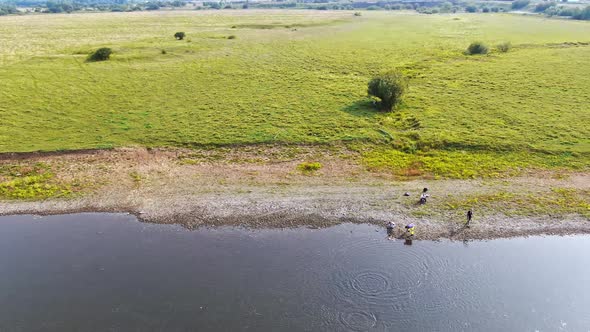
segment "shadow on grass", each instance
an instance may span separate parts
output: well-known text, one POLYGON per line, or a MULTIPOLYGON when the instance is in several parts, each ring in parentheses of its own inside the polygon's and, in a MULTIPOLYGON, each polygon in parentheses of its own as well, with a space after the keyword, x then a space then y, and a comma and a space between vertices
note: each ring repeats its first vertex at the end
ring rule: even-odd
POLYGON ((370 99, 363 99, 355 102, 342 108, 341 110, 349 114, 360 117, 375 117, 382 112, 377 108, 376 102, 370 99))

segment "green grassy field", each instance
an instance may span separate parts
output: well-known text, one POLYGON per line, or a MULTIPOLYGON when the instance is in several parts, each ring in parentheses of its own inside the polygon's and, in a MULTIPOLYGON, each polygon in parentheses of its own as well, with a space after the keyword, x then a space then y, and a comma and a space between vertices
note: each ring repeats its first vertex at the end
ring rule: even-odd
POLYGON ((318 144, 342 142, 359 151, 369 168, 389 168, 401 175, 430 174, 461 178, 507 174, 523 168, 589 168, 590 158, 590 23, 503 14, 418 15, 413 13, 365 12, 359 18, 346 11, 195 11, 52 15, 0 17, 0 152, 50 151, 127 146, 189 146, 270 143, 318 144), (401 68, 411 79, 409 92, 400 110, 391 114, 375 112, 366 96, 366 85, 372 75, 391 68, 401 68), (493 46, 508 40, 515 46, 509 53, 494 52, 486 56, 465 56, 462 51, 475 39, 493 46), (115 53, 109 62, 85 63, 87 54, 99 47, 112 47, 115 53), (187 39, 179 42, 172 37, 176 31, 186 31, 187 39))

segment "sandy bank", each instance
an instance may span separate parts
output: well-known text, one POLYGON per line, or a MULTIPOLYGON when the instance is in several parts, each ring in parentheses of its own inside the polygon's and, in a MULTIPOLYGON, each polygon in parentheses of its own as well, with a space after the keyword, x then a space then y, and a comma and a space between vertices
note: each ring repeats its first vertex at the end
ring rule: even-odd
MULTIPOLYGON (((6 164, 43 162, 51 167, 60 181, 87 181, 80 192, 71 197, 33 201, 4 200, 0 202, 0 214, 55 214, 81 212, 129 212, 148 222, 181 224, 188 228, 204 226, 235 225, 250 227, 325 227, 343 222, 366 223, 382 225, 391 220, 400 225, 412 222, 418 225, 417 239, 482 239, 543 234, 590 233, 590 220, 577 205, 554 211, 552 200, 536 201, 531 198, 574 193, 583 210, 588 199, 590 175, 577 173, 555 175, 546 172, 530 173, 519 177, 506 179, 468 180, 397 179, 385 172, 369 172, 353 160, 311 150, 304 151, 290 160, 243 162, 247 157, 192 161, 188 163, 182 157, 187 151, 148 151, 141 149, 131 149, 58 155, 34 155, 5 158, 0 162, 6 164), (296 165, 307 160, 322 162, 322 169, 312 174, 299 172, 296 165), (432 196, 426 206, 416 205, 422 187, 429 187, 432 196), (464 228, 466 208, 471 208, 476 212, 471 228, 464 228), (516 201, 524 192, 532 201, 516 201)), ((555 204, 561 203, 562 196, 555 196, 555 204)))

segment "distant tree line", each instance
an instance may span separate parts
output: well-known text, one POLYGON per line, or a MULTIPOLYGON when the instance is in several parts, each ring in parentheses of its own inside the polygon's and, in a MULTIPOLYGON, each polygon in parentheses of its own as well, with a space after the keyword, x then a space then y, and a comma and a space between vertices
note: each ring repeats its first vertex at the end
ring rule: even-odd
POLYGON ((551 16, 570 17, 577 20, 590 20, 590 5, 582 9, 575 7, 556 6, 552 6, 543 11, 546 15, 551 16))
POLYGON ((33 12, 58 13, 69 13, 75 11, 85 10, 106 11, 129 11, 156 10, 165 7, 182 7, 188 4, 184 1, 179 0, 161 1, 154 0, 146 2, 133 2, 126 0, 47 0, 42 1, 38 0, 6 0, 3 2, 0 0, 0 14, 2 15, 19 13, 17 7, 24 7, 33 8, 33 12))
MULTIPOLYGON (((226 9, 273 8, 286 9, 290 8, 324 10, 414 10, 423 14, 452 13, 458 12, 477 13, 485 13, 506 12, 512 10, 528 10, 552 16, 568 17, 579 20, 590 20, 590 6, 585 8, 559 5, 558 1, 544 1, 533 5, 530 0, 501 1, 485 3, 455 0, 445 1, 431 1, 427 0, 410 2, 393 0, 370 2, 361 1, 351 2, 334 2, 334 0, 278 0, 270 2, 251 2, 247 0, 227 2, 226 0, 206 1, 199 5, 192 3, 194 9, 226 9)), ((145 2, 134 0, 0 0, 0 15, 18 14, 18 7, 33 8, 33 12, 60 13, 67 13, 84 10, 121 12, 128 11, 157 10, 161 8, 187 7, 187 2, 182 0, 152 0, 145 2)), ((558 0, 563 3, 569 0, 558 0)))

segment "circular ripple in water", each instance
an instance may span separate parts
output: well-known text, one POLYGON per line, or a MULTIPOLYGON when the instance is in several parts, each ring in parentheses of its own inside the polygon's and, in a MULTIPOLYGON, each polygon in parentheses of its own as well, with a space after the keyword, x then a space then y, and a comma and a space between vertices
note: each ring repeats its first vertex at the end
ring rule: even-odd
POLYGON ((383 274, 376 272, 362 272, 353 278, 350 282, 350 287, 355 291, 361 296, 366 297, 373 297, 378 296, 382 294, 386 294, 390 288, 389 278, 383 274))
POLYGON ((350 330, 357 331, 365 331, 375 327, 377 323, 377 318, 374 314, 367 312, 352 312, 340 313, 339 318, 341 324, 350 330))

